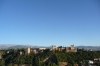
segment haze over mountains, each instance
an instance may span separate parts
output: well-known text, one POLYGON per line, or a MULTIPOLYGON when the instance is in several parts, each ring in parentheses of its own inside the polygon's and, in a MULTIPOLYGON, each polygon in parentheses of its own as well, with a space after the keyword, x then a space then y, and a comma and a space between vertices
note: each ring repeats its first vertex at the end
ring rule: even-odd
POLYGON ((22 48, 26 48, 30 47, 35 48, 44 47, 46 46, 39 46, 27 45, 23 45, 11 44, 0 44, 0 49, 8 49, 15 48, 13 49, 22 48))
MULTIPOLYGON (((27 45, 23 45, 11 44, 0 44, 0 49, 8 49, 15 48, 13 49, 22 48, 29 48, 27 47, 38 48, 43 47, 50 48, 51 46, 46 47, 48 46, 39 46, 27 45)), ((100 50, 100 46, 75 46, 75 48, 83 49, 82 48, 89 50, 88 49, 96 50, 100 50)))

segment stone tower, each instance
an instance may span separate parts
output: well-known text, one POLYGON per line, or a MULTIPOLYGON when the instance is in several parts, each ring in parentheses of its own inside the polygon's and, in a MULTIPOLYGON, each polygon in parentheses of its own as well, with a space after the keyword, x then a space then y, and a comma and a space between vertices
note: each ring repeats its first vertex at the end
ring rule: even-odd
POLYGON ((74 50, 74 45, 75 44, 71 45, 71 50, 74 50))
POLYGON ((30 54, 30 48, 27 48, 25 54, 30 54))

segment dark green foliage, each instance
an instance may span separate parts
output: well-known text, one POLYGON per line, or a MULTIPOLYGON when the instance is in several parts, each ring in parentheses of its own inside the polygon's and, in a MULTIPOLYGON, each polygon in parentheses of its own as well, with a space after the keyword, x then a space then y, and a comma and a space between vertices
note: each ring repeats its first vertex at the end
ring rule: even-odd
POLYGON ((5 62, 4 59, 1 59, 0 62, 0 66, 5 66, 5 62))
MULTIPOLYGON (((0 61, 0 66, 12 66, 14 64, 32 64, 32 66, 59 66, 59 62, 68 62, 68 65, 70 66, 74 66, 74 64, 78 64, 81 65, 82 64, 86 66, 87 65, 87 61, 85 60, 93 60, 95 58, 100 58, 100 51, 89 51, 79 50, 78 52, 74 53, 68 52, 64 52, 54 51, 54 52, 47 50, 43 51, 43 53, 36 54, 32 54, 26 55, 24 54, 20 55, 19 53, 20 51, 25 52, 24 49, 15 49, 17 50, 13 49, 9 49, 11 50, 6 50, 2 51, 4 52, 2 56, 2 59, 0 61), (9 53, 6 52, 9 51, 9 53), (82 61, 82 63, 79 62, 82 61)), ((96 65, 100 65, 100 63, 95 63, 96 65)))
POLYGON ((35 56, 33 60, 33 66, 41 66, 41 63, 40 58, 35 56))
POLYGON ((48 66, 57 66, 55 63, 50 61, 47 65, 48 66))

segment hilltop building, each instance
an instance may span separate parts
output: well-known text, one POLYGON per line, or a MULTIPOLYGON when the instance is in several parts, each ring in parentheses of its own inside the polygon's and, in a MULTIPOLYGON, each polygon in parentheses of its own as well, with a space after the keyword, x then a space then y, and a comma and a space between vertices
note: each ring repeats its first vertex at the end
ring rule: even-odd
MULTIPOLYGON (((57 47, 53 45, 52 46, 50 49, 50 51, 60 51, 73 52, 77 52, 77 49, 74 48, 74 45, 71 45, 71 47, 65 47, 59 46, 61 47, 57 47)), ((48 49, 46 48, 28 48, 25 50, 25 54, 29 54, 33 53, 38 54, 36 53, 44 52, 42 51, 48 49)), ((20 54, 22 54, 21 52, 20 54)))
POLYGON ((25 50, 25 54, 29 54, 33 53, 37 54, 39 52, 44 52, 42 51, 47 49, 45 48, 28 48, 25 50))
POLYGON ((21 55, 24 53, 21 51, 18 53, 21 55))
POLYGON ((61 47, 63 46, 57 47, 53 45, 50 50, 53 51, 51 50, 56 51, 60 51, 73 52, 77 52, 77 49, 74 48, 74 45, 71 45, 71 47, 61 47))
POLYGON ((30 48, 26 48, 25 53, 26 54, 30 54, 30 48))
POLYGON ((50 50, 50 51, 57 50, 57 47, 54 45, 53 44, 50 50))

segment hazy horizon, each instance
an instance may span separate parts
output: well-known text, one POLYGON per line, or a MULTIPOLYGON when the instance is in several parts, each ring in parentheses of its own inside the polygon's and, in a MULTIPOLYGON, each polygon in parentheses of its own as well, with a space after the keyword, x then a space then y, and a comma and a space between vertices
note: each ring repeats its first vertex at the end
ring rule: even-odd
MULTIPOLYGON (((48 45, 41 45, 29 44, 0 44, 1 45, 7 45, 11 46, 9 45, 14 46, 20 45, 27 46, 42 46, 47 47, 52 46, 54 44, 48 45)), ((54 45, 55 46, 69 46, 73 45, 73 44, 69 44, 65 45, 54 45)), ((75 45, 75 43, 74 46, 97 46, 95 45, 75 45)), ((99 44, 98 48, 100 46, 99 44)))

